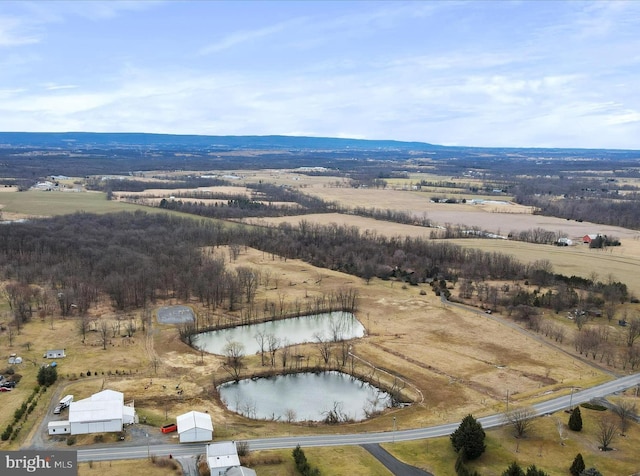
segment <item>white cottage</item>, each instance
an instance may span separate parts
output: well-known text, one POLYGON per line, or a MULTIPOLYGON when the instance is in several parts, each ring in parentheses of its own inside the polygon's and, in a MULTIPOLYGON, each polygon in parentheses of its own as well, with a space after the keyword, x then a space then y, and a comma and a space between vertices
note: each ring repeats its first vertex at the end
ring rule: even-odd
POLYGON ((45 358, 50 358, 48 359, 57 358, 62 358, 66 357, 65 350, 66 349, 53 349, 51 350, 47 350, 43 356, 45 358))
POLYGON ((205 413, 194 411, 178 416, 176 420, 177 424, 177 430, 181 443, 194 442, 211 441, 213 438, 213 425, 210 415, 205 413))
POLYGON ((209 467, 211 476, 223 476, 229 468, 236 467, 240 467, 240 463, 235 442, 231 441, 209 444, 206 447, 206 453, 207 463, 209 467))
POLYGON ((71 427, 71 435, 81 434, 109 432, 117 432, 122 431, 124 424, 131 424, 135 422, 135 410, 133 406, 124 404, 124 395, 120 392, 109 390, 104 390, 86 399, 72 402, 69 407, 69 420, 71 427))

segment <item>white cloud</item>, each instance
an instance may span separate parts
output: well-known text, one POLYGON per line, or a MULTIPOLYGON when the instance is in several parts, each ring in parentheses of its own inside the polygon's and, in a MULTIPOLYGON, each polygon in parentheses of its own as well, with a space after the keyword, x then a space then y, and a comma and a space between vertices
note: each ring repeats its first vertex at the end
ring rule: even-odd
POLYGON ((39 37, 35 33, 29 32, 30 28, 21 19, 14 17, 0 16, 0 47, 9 47, 25 45, 36 43, 40 41, 39 37))
POLYGON ((252 30, 240 30, 226 36, 200 49, 199 54, 203 55, 207 55, 229 49, 241 44, 250 42, 282 32, 294 26, 302 24, 305 20, 301 18, 289 20, 265 27, 252 30))

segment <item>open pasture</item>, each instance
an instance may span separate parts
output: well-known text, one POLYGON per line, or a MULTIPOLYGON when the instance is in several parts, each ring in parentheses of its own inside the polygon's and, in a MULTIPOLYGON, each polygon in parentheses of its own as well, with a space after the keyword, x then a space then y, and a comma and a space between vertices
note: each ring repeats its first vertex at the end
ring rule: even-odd
POLYGON ((46 191, 31 190, 22 192, 9 192, 0 194, 0 209, 4 220, 34 217, 45 217, 73 213, 81 211, 88 213, 104 213, 124 211, 133 211, 145 208, 112 200, 108 202, 104 193, 96 192, 46 191))
MULTIPOLYGON (((601 250, 590 249, 579 241, 575 246, 560 247, 497 239, 455 239, 449 241, 461 246, 479 249, 489 252, 498 252, 512 255, 523 263, 527 263, 539 260, 548 260, 553 266, 554 272, 569 276, 574 275, 588 278, 595 274, 601 280, 607 280, 609 276, 626 284, 633 293, 640 294, 640 232, 614 227, 591 226, 587 223, 560 221, 573 231, 573 237, 578 240, 589 228, 600 230, 607 235, 620 237, 622 245, 601 250)), ((438 229, 393 223, 369 218, 335 213, 273 218, 245 219, 245 222, 262 225, 276 226, 280 223, 288 223, 295 227, 302 220, 323 225, 337 224, 344 226, 357 226, 363 233, 367 231, 386 237, 403 236, 429 238, 438 229)), ((520 222, 522 230, 539 227, 552 230, 549 222, 550 218, 533 215, 516 215, 517 218, 528 217, 520 222)), ((506 220, 514 215, 488 214, 479 210, 474 213, 477 223, 482 223, 482 217, 489 219, 494 216, 506 220)), ((450 218, 456 218, 453 212, 450 218)), ((443 207, 453 206, 440 204, 443 207)))

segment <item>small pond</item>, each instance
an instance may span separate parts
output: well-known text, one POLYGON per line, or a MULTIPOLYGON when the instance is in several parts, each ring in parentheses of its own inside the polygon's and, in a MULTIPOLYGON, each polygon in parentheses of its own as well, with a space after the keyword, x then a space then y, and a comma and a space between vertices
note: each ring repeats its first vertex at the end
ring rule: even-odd
MULTIPOLYGON (((254 354, 260 352, 260 346, 256 336, 273 336, 279 340, 279 347, 317 341, 317 336, 322 336, 322 340, 332 340, 337 341, 363 337, 365 333, 364 327, 351 312, 332 312, 272 321, 200 333, 193 337, 193 347, 215 354, 224 354, 224 348, 228 342, 238 342, 244 345, 245 354, 254 354)), ((268 347, 265 340, 264 350, 266 351, 268 347)))
POLYGON ((222 400, 229 409, 250 418, 286 421, 324 421, 330 411, 337 413, 340 421, 359 421, 365 419, 374 412, 383 410, 391 405, 391 398, 388 393, 346 374, 335 371, 317 373, 300 373, 264 378, 248 379, 222 384, 218 388, 222 400))

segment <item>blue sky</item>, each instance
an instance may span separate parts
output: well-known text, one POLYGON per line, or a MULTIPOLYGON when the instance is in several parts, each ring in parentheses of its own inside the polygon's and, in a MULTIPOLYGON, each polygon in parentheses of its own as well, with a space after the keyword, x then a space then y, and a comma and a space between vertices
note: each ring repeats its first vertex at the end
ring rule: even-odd
POLYGON ((621 148, 640 149, 640 1, 413 1, 409 2, 313 1, 89 1, 0 1, 0 131, 64 131, 143 132, 225 135, 261 135, 274 134, 409 140, 449 145, 621 148))

